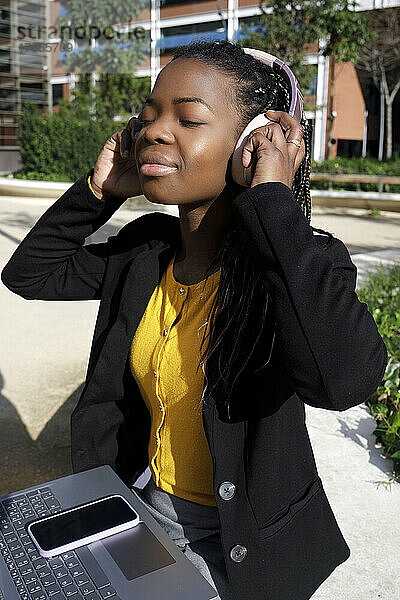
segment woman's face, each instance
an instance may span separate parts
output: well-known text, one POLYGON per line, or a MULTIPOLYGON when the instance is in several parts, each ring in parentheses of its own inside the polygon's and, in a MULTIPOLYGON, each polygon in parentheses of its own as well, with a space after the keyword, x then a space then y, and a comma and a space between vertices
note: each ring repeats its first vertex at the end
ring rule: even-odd
POLYGON ((148 97, 139 118, 144 122, 136 140, 135 154, 141 186, 144 194, 151 201, 162 204, 185 204, 196 203, 200 205, 206 202, 215 200, 222 192, 226 186, 227 163, 233 152, 237 139, 236 134, 239 123, 239 116, 229 100, 229 86, 233 85, 232 78, 206 65, 199 60, 180 57, 165 66, 159 74, 152 92, 148 97), (142 163, 149 160, 162 161, 176 166, 173 172, 160 175, 151 172, 152 167, 143 174, 140 169, 142 163), (198 98, 198 101, 187 101, 188 98, 198 98))

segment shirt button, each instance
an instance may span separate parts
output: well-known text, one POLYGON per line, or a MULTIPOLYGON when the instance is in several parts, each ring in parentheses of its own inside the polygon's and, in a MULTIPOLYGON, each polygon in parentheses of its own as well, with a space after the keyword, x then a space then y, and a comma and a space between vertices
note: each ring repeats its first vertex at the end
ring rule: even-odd
POLYGON ((226 481, 219 486, 219 494, 222 499, 226 500, 230 500, 234 495, 236 490, 236 487, 232 482, 226 481))
POLYGON ((159 405, 160 407, 161 412, 163 409, 163 405, 162 404, 159 405))
POLYGON ((153 371, 155 378, 156 376, 156 371, 155 370, 153 371))
POLYGON ((168 330, 164 329, 163 334, 164 336, 167 335, 167 331, 168 330))
POLYGON ((183 287, 180 287, 179 290, 179 294, 181 295, 185 293, 185 291, 183 287))
POLYGON ((235 562, 240 562, 245 558, 247 554, 247 550, 246 547, 240 545, 236 545, 231 549, 230 554, 230 558, 235 562))

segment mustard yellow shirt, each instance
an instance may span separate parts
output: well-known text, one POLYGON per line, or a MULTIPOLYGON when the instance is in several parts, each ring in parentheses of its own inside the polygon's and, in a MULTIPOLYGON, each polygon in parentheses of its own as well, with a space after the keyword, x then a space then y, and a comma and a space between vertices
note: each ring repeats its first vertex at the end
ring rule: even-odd
MULTIPOLYGON (((204 384, 204 372, 201 365, 197 370, 200 359, 200 345, 205 327, 209 332, 207 318, 218 287, 220 270, 200 282, 192 285, 184 285, 176 280, 173 273, 174 255, 152 295, 133 338, 129 357, 131 370, 151 415, 151 433, 148 448, 151 474, 158 487, 176 496, 205 505, 216 505, 213 489, 213 468, 211 455, 204 429, 202 417, 202 395, 204 384)), ((206 347, 208 337, 203 345, 202 352, 206 347)))

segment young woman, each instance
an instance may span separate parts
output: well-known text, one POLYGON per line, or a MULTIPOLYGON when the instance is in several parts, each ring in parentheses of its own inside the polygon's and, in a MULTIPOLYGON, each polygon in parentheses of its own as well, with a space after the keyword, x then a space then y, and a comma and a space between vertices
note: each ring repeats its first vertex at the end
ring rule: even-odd
POLYGON ((288 114, 289 92, 285 78, 230 42, 199 43, 178 49, 173 60, 162 69, 141 113, 137 131, 134 118, 107 141, 94 167, 45 212, 14 253, 1 275, 6 286, 26 299, 59 300, 100 300, 85 386, 72 418, 72 459, 74 472, 109 463, 215 588, 220 600, 306 600, 349 554, 318 475, 306 427, 304 404, 338 412, 365 401, 381 382, 388 354, 371 315, 355 293, 356 269, 343 242, 330 234, 310 226, 310 131, 304 116, 301 125, 288 114), (179 206, 179 218, 157 211, 133 220, 104 243, 84 245, 84 240, 106 222, 126 198, 144 193, 151 202, 179 206), (268 111, 273 124, 259 128, 248 138, 242 158, 245 168, 252 157, 253 177, 249 189, 238 186, 231 178, 231 157, 241 131, 256 115, 268 111), (142 491, 133 485, 149 464, 152 478, 142 491))

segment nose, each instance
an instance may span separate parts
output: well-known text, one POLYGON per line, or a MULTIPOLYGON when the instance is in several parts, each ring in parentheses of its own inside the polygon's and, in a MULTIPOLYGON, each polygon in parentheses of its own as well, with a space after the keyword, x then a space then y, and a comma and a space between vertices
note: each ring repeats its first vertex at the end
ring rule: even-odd
POLYGON ((164 119, 159 118, 152 121, 152 122, 143 124, 141 132, 143 138, 144 138, 150 143, 164 143, 166 144, 174 142, 174 135, 172 131, 169 123, 164 119))

